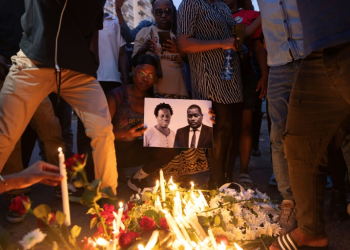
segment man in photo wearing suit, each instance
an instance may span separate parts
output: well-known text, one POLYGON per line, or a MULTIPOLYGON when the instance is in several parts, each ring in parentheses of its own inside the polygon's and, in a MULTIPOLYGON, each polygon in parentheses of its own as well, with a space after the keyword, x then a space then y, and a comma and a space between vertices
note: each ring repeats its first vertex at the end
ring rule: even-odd
POLYGON ((213 148, 213 128, 202 124, 203 116, 201 109, 198 105, 192 104, 187 110, 187 114, 188 126, 181 128, 177 130, 174 145, 174 147, 183 148, 213 148))

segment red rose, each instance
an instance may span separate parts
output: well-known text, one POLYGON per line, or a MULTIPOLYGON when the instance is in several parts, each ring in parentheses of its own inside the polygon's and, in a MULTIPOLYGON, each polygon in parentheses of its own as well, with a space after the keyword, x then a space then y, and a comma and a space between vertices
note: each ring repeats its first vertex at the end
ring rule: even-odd
POLYGON ((219 244, 221 244, 222 241, 225 245, 227 245, 229 244, 228 240, 226 236, 216 236, 216 242, 219 244))
POLYGON ((160 227, 162 227, 164 229, 169 229, 169 227, 167 221, 165 217, 164 217, 160 219, 159 223, 160 227))
POLYGON ((140 233, 134 232, 123 232, 119 234, 119 244, 122 248, 126 247, 132 243, 136 238, 140 236, 140 233))
MULTIPOLYGON (((55 214, 54 212, 51 212, 51 215, 49 216, 48 215, 43 218, 46 222, 50 225, 56 221, 55 214), (48 218, 49 217, 50 217, 49 221, 48 218)), ((37 222, 39 228, 44 228, 48 226, 40 219, 38 219, 37 222)))
POLYGON ((111 204, 112 205, 110 205, 106 203, 106 204, 103 205, 103 207, 104 211, 109 212, 113 212, 115 208, 115 206, 111 204))
POLYGON ((67 159, 66 159, 64 163, 65 163, 66 167, 69 171, 73 171, 73 167, 77 165, 76 161, 77 161, 82 164, 84 163, 85 159, 85 154, 80 155, 78 154, 74 154, 73 156, 67 159))
POLYGON ((24 202, 30 203, 30 201, 28 197, 23 195, 19 196, 17 196, 13 199, 11 201, 11 205, 10 203, 9 210, 10 210, 19 214, 20 215, 24 215, 22 214, 26 213, 26 210, 23 203, 24 202))
POLYGON ((96 243, 90 238, 84 237, 84 239, 78 243, 79 246, 81 250, 95 250, 96 248, 96 243))
POLYGON ((127 210, 132 210, 132 209, 135 205, 135 201, 129 201, 127 204, 128 207, 127 210))
POLYGON ((155 229, 156 225, 155 221, 151 218, 146 216, 143 216, 143 217, 139 223, 139 224, 143 230, 144 231, 150 231, 154 229, 155 229))

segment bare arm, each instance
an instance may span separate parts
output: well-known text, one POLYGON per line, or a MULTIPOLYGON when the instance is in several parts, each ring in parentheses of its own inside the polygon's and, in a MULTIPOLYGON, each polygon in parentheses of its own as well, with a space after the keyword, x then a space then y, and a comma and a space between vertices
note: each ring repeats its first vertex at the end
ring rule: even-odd
POLYGON ((245 30, 245 34, 244 39, 247 39, 253 36, 254 34, 258 29, 261 25, 261 16, 259 15, 251 24, 247 26, 245 30))
POLYGON ((253 42, 253 48, 255 52, 258 63, 261 70, 262 74, 261 78, 259 80, 256 91, 260 91, 258 90, 261 89, 261 92, 259 98, 263 99, 266 94, 267 90, 267 84, 268 80, 269 68, 267 64, 267 52, 265 48, 264 49, 264 45, 261 41, 257 40, 253 42))
POLYGON ((119 63, 118 63, 120 70, 122 78, 122 82, 124 86, 125 85, 128 83, 129 78, 128 67, 129 69, 129 64, 127 56, 125 49, 125 45, 124 44, 121 48, 120 46, 119 57, 119 63))
POLYGON ((179 49, 181 53, 194 53, 211 50, 221 48, 225 50, 230 49, 234 49, 235 51, 235 40, 237 40, 233 37, 228 38, 224 40, 220 40, 204 41, 193 38, 189 35, 180 35, 178 38, 178 43, 179 49))

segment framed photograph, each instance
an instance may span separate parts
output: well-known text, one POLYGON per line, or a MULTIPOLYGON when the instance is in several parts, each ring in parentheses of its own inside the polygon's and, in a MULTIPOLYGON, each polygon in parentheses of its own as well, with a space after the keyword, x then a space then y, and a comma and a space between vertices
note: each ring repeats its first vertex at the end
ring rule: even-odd
POLYGON ((211 101, 203 100, 166 99, 160 98, 145 98, 144 125, 148 128, 144 134, 144 147, 180 148, 213 148, 213 125, 210 119, 208 112, 212 105, 211 101))

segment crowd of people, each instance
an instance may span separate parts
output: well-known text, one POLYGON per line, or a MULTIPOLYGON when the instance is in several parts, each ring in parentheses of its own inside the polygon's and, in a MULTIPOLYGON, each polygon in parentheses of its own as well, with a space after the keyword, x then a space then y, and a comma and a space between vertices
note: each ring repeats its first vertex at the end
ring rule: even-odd
MULTIPOLYGON (((345 186, 346 165, 341 147, 350 131, 350 89, 348 84, 350 64, 350 6, 343 1, 282 0, 276 1, 258 0, 260 12, 255 11, 250 0, 183 0, 177 10, 172 0, 151 0, 154 22, 144 20, 134 29, 130 29, 124 19, 121 10, 124 0, 116 0, 114 16, 104 11, 105 0, 84 1, 5 0, 0 3, 0 191, 11 195, 11 190, 20 188, 24 193, 29 185, 39 182, 55 186, 62 179, 57 170, 57 147, 64 148, 67 156, 73 155, 71 130, 72 108, 78 116, 78 153, 90 152, 91 157, 86 166, 90 179, 102 179, 102 187, 111 187, 116 194, 118 181, 123 179, 123 168, 143 166, 127 180, 128 186, 135 191, 150 186, 148 176, 167 165, 180 152, 175 146, 207 153, 210 169, 209 190, 233 181, 233 168, 238 154, 240 161, 239 183, 247 189, 253 186, 248 167, 251 154, 260 155, 258 141, 262 116, 261 101, 267 94, 273 173, 283 200, 279 217, 282 232, 270 249, 327 249, 329 240, 325 232, 325 223, 323 219, 326 178, 329 173, 333 182, 331 209, 332 216, 338 220, 348 219, 345 186), (212 107, 207 111, 194 104, 187 108, 188 125, 175 132, 168 128, 173 112, 170 105, 160 101, 153 113, 158 124, 151 127, 143 126, 145 98, 212 100, 212 107), (26 169, 36 138, 35 130, 42 146, 42 154, 47 163, 40 162, 26 169), (236 50, 232 59, 232 78, 228 80, 220 77, 227 50, 236 50), (242 37, 232 36, 232 30, 237 24, 244 24, 245 31, 242 37), (208 112, 214 128, 202 124, 203 112, 208 112), (199 138, 207 132, 215 139, 209 142, 199 138), (125 48, 133 42, 133 51, 129 57, 125 48), (132 117, 137 123, 129 122, 132 117), (244 43, 242 50, 238 45, 244 43)), ((9 221, 20 221, 24 218, 13 218, 9 221)), ((61 194, 58 186, 56 194, 61 194)))

